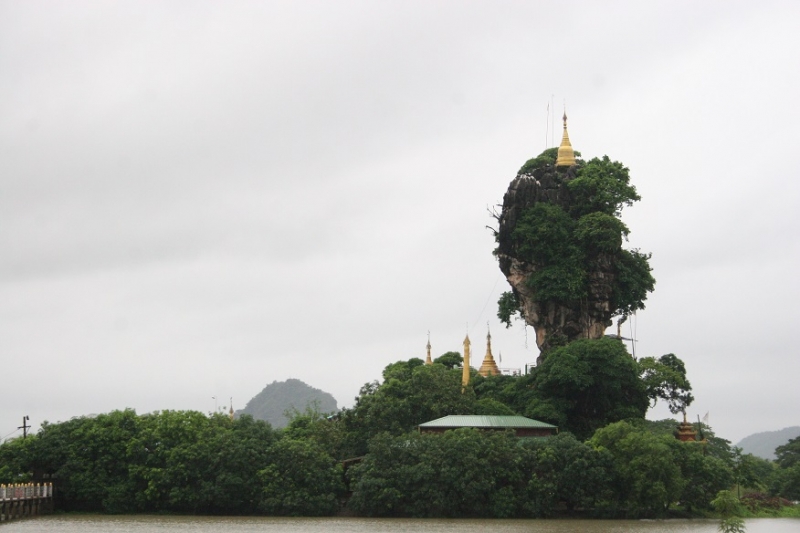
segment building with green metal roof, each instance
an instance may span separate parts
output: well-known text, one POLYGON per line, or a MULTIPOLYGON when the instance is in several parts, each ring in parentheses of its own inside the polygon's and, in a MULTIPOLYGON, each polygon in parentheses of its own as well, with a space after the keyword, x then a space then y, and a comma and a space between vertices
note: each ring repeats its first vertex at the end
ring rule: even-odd
POLYGON ((419 432, 434 433, 442 433, 448 430, 467 427, 485 430, 514 430, 516 435, 520 437, 544 437, 557 434, 558 430, 557 426, 521 416, 477 415, 450 415, 418 425, 419 432))

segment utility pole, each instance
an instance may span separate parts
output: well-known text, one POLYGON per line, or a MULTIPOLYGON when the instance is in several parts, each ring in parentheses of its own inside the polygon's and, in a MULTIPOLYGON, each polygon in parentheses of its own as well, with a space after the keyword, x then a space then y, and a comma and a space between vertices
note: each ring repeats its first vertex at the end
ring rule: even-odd
POLYGON ((27 421, 29 420, 29 416, 25 415, 23 418, 23 425, 17 428, 18 429, 22 429, 23 431, 23 438, 27 438, 27 429, 31 427, 32 426, 27 425, 27 421))

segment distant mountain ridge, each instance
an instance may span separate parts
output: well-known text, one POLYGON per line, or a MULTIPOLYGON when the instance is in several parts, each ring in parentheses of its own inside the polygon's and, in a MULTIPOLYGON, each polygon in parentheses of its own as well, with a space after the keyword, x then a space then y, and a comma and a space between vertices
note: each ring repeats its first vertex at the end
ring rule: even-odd
POLYGON ((749 453, 755 456, 770 460, 776 460, 775 448, 785 444, 792 439, 800 436, 800 426, 792 426, 781 430, 756 433, 743 438, 736 446, 741 447, 744 453, 749 453))
POLYGON ((333 413, 338 411, 337 401, 331 394, 315 388, 297 379, 290 379, 283 382, 274 381, 249 401, 244 409, 237 411, 237 414, 248 414, 259 420, 267 421, 275 428, 283 428, 288 424, 288 420, 284 413, 294 410, 302 412, 309 406, 313 406, 322 413, 333 413))

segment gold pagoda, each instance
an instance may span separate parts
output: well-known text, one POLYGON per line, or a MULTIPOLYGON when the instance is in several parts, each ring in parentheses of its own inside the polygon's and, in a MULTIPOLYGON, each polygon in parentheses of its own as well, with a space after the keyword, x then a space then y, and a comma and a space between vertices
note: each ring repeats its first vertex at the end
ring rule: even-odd
POLYGON ((463 344, 464 352, 463 359, 462 382, 462 393, 469 383, 470 379, 470 347, 471 343, 468 334, 467 335, 464 340, 463 344))
POLYGON ((556 163, 556 167, 568 167, 576 165, 575 154, 569 139, 567 128, 567 117, 566 112, 564 112, 563 119, 563 132, 561 144, 558 149, 556 163))
POLYGON ((428 339, 426 347, 427 349, 427 354, 425 364, 427 365, 431 365, 433 364, 431 356, 431 355, 430 332, 428 335, 428 339))
POLYGON ((487 332, 487 350, 483 361, 478 371, 479 374, 485 377, 491 375, 493 376, 501 373, 493 357, 491 350, 491 336, 490 332, 487 332))

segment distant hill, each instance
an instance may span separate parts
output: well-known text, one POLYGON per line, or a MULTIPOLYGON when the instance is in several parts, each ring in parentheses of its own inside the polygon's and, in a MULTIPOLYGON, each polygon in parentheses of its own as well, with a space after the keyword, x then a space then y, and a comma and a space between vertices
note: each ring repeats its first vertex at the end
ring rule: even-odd
POLYGON ((777 447, 785 444, 792 439, 800 436, 800 426, 793 426, 781 430, 756 433, 748 436, 735 445, 743 449, 743 453, 750 453, 755 456, 770 460, 777 459, 774 452, 777 447))
POLYGON ((237 414, 248 414, 259 420, 267 421, 275 428, 284 428, 288 423, 288 419, 284 416, 285 412, 294 409, 301 412, 316 402, 316 408, 322 413, 332 413, 338 411, 337 401, 331 394, 312 387, 297 379, 289 379, 283 382, 275 381, 268 385, 259 393, 249 401, 244 409, 237 411, 237 414))

